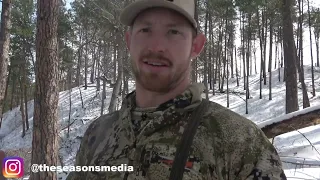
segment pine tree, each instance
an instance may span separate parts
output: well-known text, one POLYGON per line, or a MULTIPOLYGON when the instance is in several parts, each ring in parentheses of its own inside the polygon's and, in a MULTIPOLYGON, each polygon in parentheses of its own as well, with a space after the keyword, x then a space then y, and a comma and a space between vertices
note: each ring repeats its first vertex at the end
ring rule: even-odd
MULTIPOLYGON (((45 164, 49 166, 55 166, 58 159, 58 135, 57 131, 58 127, 57 125, 58 115, 58 94, 59 88, 58 82, 59 68, 57 33, 59 6, 59 0, 42 0, 38 0, 37 3, 38 7, 37 12, 37 23, 36 46, 36 88, 34 104, 33 138, 32 145, 32 164, 45 164)), ((37 180, 56 180, 57 176, 56 172, 48 172, 31 173, 30 179, 37 180)))

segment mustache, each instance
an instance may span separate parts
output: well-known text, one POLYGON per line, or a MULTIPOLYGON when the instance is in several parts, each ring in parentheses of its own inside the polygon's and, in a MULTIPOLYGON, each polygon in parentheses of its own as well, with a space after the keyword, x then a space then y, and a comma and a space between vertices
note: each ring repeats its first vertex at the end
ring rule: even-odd
POLYGON ((171 65, 172 64, 170 59, 162 54, 163 53, 158 53, 148 52, 146 53, 145 53, 141 55, 141 59, 157 59, 165 61, 169 64, 171 65))

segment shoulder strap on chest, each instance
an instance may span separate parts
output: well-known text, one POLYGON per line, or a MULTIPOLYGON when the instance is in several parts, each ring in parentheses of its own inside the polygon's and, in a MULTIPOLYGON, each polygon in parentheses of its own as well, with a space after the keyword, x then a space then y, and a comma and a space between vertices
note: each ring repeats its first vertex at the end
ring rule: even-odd
POLYGON ((202 118, 207 109, 208 105, 209 105, 209 101, 205 99, 203 99, 201 103, 193 112, 188 120, 188 123, 186 129, 185 129, 179 145, 177 149, 170 175, 170 180, 182 180, 185 167, 186 163, 192 143, 194 137, 196 133, 197 128, 202 120, 202 118))

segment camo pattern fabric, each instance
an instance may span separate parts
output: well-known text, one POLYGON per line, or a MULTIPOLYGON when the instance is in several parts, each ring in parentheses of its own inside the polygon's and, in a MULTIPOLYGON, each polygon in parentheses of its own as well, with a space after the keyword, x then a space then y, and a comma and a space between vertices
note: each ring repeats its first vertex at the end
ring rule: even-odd
MULTIPOLYGON (((205 86, 201 84, 192 84, 184 93, 171 100, 153 108, 136 108, 135 103, 135 92, 128 94, 125 99, 120 110, 97 119, 89 126, 84 136, 77 154, 75 166, 118 166, 122 164, 133 166, 134 170, 130 172, 73 172, 68 175, 67 180, 168 180, 175 153, 187 123, 187 119, 195 108, 201 103, 202 99, 201 95, 205 86)), ((201 115, 203 119, 198 128, 191 147, 190 154, 186 163, 183 180, 240 180, 244 179, 257 180, 282 180, 286 179, 281 162, 276 150, 263 133, 253 122, 214 102, 210 102, 207 112, 201 115)))

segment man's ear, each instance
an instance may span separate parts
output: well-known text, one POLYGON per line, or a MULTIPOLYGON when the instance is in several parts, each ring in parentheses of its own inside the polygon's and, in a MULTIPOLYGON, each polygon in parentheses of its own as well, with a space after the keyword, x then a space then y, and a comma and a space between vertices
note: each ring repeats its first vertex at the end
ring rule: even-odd
POLYGON ((200 55, 200 54, 202 51, 206 41, 206 38, 204 34, 201 33, 197 35, 193 40, 191 51, 192 51, 191 54, 191 59, 193 59, 200 55))
POLYGON ((130 51, 131 36, 131 31, 129 30, 125 33, 125 37, 126 45, 129 51, 130 51))

